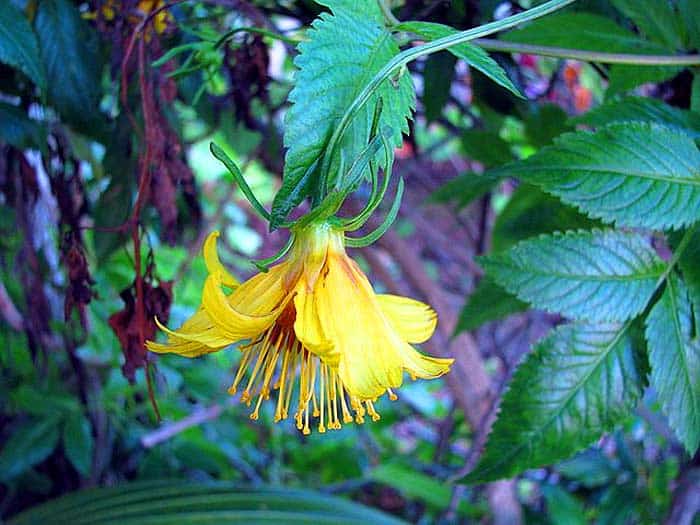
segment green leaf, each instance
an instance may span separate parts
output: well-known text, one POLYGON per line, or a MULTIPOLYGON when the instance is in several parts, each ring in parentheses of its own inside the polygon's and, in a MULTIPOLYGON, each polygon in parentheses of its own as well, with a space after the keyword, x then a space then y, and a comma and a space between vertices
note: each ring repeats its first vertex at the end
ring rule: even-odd
MULTIPOLYGON (((279 226, 293 209, 319 185, 318 172, 321 166, 320 159, 333 131, 350 105, 363 88, 384 65, 400 51, 389 32, 377 23, 376 16, 361 16, 367 10, 381 14, 374 0, 365 0, 353 4, 354 10, 347 7, 348 2, 328 2, 335 13, 324 13, 314 22, 307 34, 308 39, 299 45, 300 53, 294 62, 298 68, 294 88, 288 97, 292 105, 286 114, 284 142, 287 148, 283 183, 273 202, 271 228, 279 226)), ((384 102, 378 129, 388 126, 393 129, 392 145, 399 146, 402 142, 402 132, 408 132, 407 120, 414 104, 414 91, 409 76, 404 74, 397 80, 384 82, 351 122, 331 160, 328 184, 331 188, 340 163, 340 150, 348 160, 356 158, 367 144, 374 110, 379 98, 384 102)))
POLYGON ((510 148, 510 144, 504 140, 495 132, 473 129, 469 129, 462 134, 461 141, 462 148, 466 156, 483 164, 488 168, 505 164, 513 159, 513 155, 510 148))
POLYGON ((523 121, 525 128, 525 134, 532 145, 538 148, 551 144, 557 136, 571 128, 567 122, 568 115, 559 105, 550 103, 544 104, 533 104, 528 114, 523 117, 523 121))
POLYGON ((645 308, 656 288, 658 280, 665 269, 664 263, 658 258, 646 239, 640 235, 611 230, 595 230, 545 235, 519 243, 506 252, 479 258, 480 262, 490 277, 506 289, 538 308, 573 318, 594 321, 624 321, 637 315, 645 308))
POLYGON ((23 110, 17 107, 0 101, 0 141, 4 141, 20 149, 27 148, 44 148, 46 144, 46 131, 38 122, 31 120, 23 110))
MULTIPOLYGON (((371 470, 369 478, 380 483, 393 487, 409 498, 418 500, 440 510, 447 508, 450 504, 452 492, 451 486, 432 477, 397 463, 388 463, 379 465, 371 470)), ((457 509, 463 512, 470 510, 467 506, 460 505, 457 509)))
MULTIPOLYGON (((447 50, 479 71, 496 83, 510 91, 520 98, 525 98, 520 90, 515 86, 501 66, 494 60, 482 48, 466 42, 451 47, 447 50)), ((411 32, 428 41, 432 41, 458 33, 459 31, 449 26, 430 22, 410 21, 394 26, 394 30, 411 32)))
MULTIPOLYGON (((700 231, 696 229, 690 241, 683 252, 679 257, 678 264, 683 275, 684 281, 687 285, 691 302, 693 306, 695 330, 698 335, 700 332, 700 231)), ((676 240, 680 241, 681 236, 679 231, 678 235, 671 238, 672 242, 676 240)), ((673 242, 674 250, 677 243, 673 242)))
POLYGON ((631 523, 638 523, 641 521, 636 518, 636 506, 638 499, 638 491, 634 483, 634 479, 621 484, 613 485, 606 490, 599 504, 599 515, 595 525, 619 525, 631 523))
MULTIPOLYGON (((559 13, 538 19, 524 26, 504 34, 501 38, 506 41, 539 45, 604 52, 639 54, 672 54, 676 51, 666 46, 644 40, 633 32, 619 26, 611 19, 606 17, 584 12, 571 12, 569 13, 559 13)), ((615 65, 610 68, 610 81, 609 92, 617 92, 625 90, 645 82, 661 81, 671 77, 683 68, 676 67, 659 67, 624 65, 615 65)))
POLYGON ((487 172, 483 174, 468 172, 449 181, 440 187, 431 194, 427 202, 430 203, 436 203, 453 202, 459 210, 470 204, 471 202, 489 192, 502 179, 489 176, 487 172))
POLYGON ((92 489, 75 492, 32 508, 16 516, 9 521, 9 525, 27 525, 35 523, 50 523, 59 525, 79 522, 86 525, 116 522, 124 525, 167 524, 177 523, 198 524, 276 523, 333 524, 344 523, 356 525, 375 523, 379 525, 398 525, 405 523, 388 515, 354 502, 308 490, 268 487, 247 488, 227 483, 202 482, 195 484, 179 481, 125 483, 116 487, 92 489))
POLYGON ((643 34, 651 40, 656 41, 673 49, 682 49, 685 38, 685 28, 671 2, 652 0, 612 0, 613 5, 632 21, 643 34))
POLYGON ((684 283, 678 278, 671 276, 666 283, 666 290, 646 318, 646 336, 648 344, 651 370, 650 384, 655 390, 670 424, 691 456, 693 455, 700 445, 700 341, 693 333, 693 321, 688 291, 684 283))
POLYGON ((541 234, 559 231, 582 229, 589 229, 600 225, 600 223, 581 214, 573 207, 563 204, 559 199, 543 192, 535 186, 528 184, 521 184, 511 196, 506 206, 497 216, 492 233, 492 251, 497 252, 502 251, 527 238, 541 234))
POLYGON ((455 331, 455 335, 465 331, 472 331, 487 322, 501 319, 513 314, 526 310, 528 305, 496 284, 492 279, 485 277, 478 284, 474 290, 469 296, 466 303, 462 309, 455 331))
POLYGON ((423 80, 424 86, 422 99, 427 122, 432 122, 436 120, 441 116, 443 108, 449 99, 451 85, 454 77, 454 69, 457 57, 445 51, 428 56, 426 60, 423 73, 423 80))
POLYGON ((687 49, 700 49, 700 0, 678 0, 678 6, 681 19, 685 26, 688 39, 687 45, 687 49))
POLYGON ((367 1, 363 0, 359 1, 355 0, 315 0, 317 3, 325 6, 335 13, 338 10, 352 11, 356 16, 369 19, 383 27, 385 24, 385 19, 376 2, 367 1))
POLYGON ((696 221, 700 216, 700 152, 690 137, 676 130, 650 123, 627 122, 611 124, 594 132, 583 131, 564 134, 551 145, 523 161, 492 170, 495 176, 516 176, 527 182, 535 184, 569 204, 574 205, 592 217, 623 226, 642 227, 657 229, 678 228, 696 221))
POLYGON ((576 481, 587 488, 594 488, 603 485, 609 484, 617 477, 618 473, 615 467, 607 457, 598 449, 595 448, 584 451, 569 459, 564 461, 557 465, 556 469, 562 476, 576 481))
POLYGON ((585 525, 588 523, 586 519, 584 506, 579 500, 557 485, 548 485, 543 485, 542 490, 547 506, 549 521, 554 525, 585 525))
POLYGON ((22 424, 10 437, 0 451, 0 482, 8 482, 43 460, 51 454, 55 448, 58 441, 59 434, 57 422, 57 418, 50 418, 22 424))
POLYGON ((44 68, 39 56, 39 46, 35 35, 27 18, 18 7, 9 1, 0 2, 0 62, 16 67, 24 73, 44 92, 46 85, 46 78, 44 68))
POLYGON ((102 62, 95 33, 82 17, 76 5, 68 0, 43 0, 39 3, 35 23, 35 27, 39 40, 42 61, 47 72, 47 91, 49 103, 56 109, 63 119, 81 131, 100 139, 104 126, 104 119, 98 110, 102 92, 101 85, 102 62))
POLYGON ((76 469, 81 475, 86 477, 90 474, 94 447, 94 440, 92 435, 90 422, 82 413, 77 412, 70 415, 66 421, 63 430, 63 444, 66 455, 76 469))
POLYGON ((657 123, 686 133, 694 138, 700 138, 700 115, 670 106, 659 100, 645 97, 626 97, 621 99, 613 100, 571 120, 572 124, 581 124, 593 127, 602 127, 614 122, 631 121, 657 123))
MULTIPOLYGON (((401 492, 406 497, 423 502, 441 511, 449 506, 452 496, 452 488, 447 484, 409 467, 396 463, 380 464, 371 470, 369 478, 378 482, 394 488, 401 492)), ((458 514, 475 517, 483 516, 484 511, 480 506, 469 503, 463 499, 457 506, 456 510, 458 514)))
POLYGON ((666 47, 647 42, 633 32, 619 26, 610 18, 586 12, 569 12, 555 14, 540 18, 500 36, 502 40, 520 43, 604 52, 623 53, 662 53, 666 51, 666 47))
POLYGON ((551 332, 549 336, 535 346, 534 350, 518 368, 502 401, 500 413, 486 446, 486 451, 474 471, 467 478, 468 482, 484 482, 513 476, 527 469, 552 464, 587 446, 627 417, 641 395, 644 384, 645 365, 639 351, 640 347, 635 329, 628 323, 623 325, 615 324, 594 325, 577 323, 560 326, 551 332))
MULTIPOLYGON (((625 65, 616 64, 610 67, 609 82, 607 92, 608 95, 623 93, 643 84, 650 83, 660 83, 672 79, 684 68, 680 66, 647 66, 625 65)), ((673 54, 673 53, 667 50, 663 53, 659 50, 659 54, 673 54)))
POLYGON ((136 189, 136 180, 133 174, 137 167, 131 144, 131 128, 125 114, 117 120, 114 131, 110 137, 102 164, 104 175, 109 178, 109 184, 99 195, 94 207, 94 220, 96 228, 94 239, 94 247, 98 262, 105 263, 111 254, 122 245, 125 239, 124 233, 109 231, 100 231, 120 226, 127 220, 130 215, 136 189))
POLYGON ((690 110, 696 114, 700 114, 700 73, 693 73, 693 78, 691 86, 690 110))

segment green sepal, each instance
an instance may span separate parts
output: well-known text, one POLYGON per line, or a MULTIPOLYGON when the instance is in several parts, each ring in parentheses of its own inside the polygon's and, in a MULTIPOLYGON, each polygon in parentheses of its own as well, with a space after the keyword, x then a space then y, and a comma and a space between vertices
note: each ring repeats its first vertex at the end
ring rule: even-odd
POLYGON ((378 240, 388 229, 392 225, 398 214, 404 189, 404 179, 400 177, 395 198, 390 209, 381 225, 371 233, 359 238, 353 238, 345 237, 345 243, 347 246, 357 248, 369 246, 378 240))
POLYGON ((283 247, 274 255, 268 258, 256 260, 251 260, 252 264, 260 271, 267 274, 270 265, 274 263, 286 255, 293 243, 294 239, 294 234, 292 233, 283 247))
POLYGON ((240 187, 246 198, 254 209, 257 211, 260 216, 268 221, 270 220, 270 214, 257 199, 242 174, 240 170, 233 160, 226 154, 222 148, 212 141, 210 144, 210 150, 214 157, 224 164, 233 177, 235 181, 240 187))

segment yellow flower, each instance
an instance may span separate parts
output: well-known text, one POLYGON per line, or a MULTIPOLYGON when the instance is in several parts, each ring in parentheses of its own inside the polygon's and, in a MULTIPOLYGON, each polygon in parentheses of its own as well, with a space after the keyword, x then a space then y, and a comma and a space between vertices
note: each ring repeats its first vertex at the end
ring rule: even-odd
MULTIPOLYGON (((144 18, 154 11, 163 7, 165 4, 164 0, 140 0, 137 6, 138 16, 128 16, 129 22, 135 26, 144 18)), ((167 9, 163 9, 155 15, 152 23, 155 29, 156 33, 161 34, 166 30, 169 24, 173 22, 173 18, 167 9)), ((116 0, 106 0, 101 6, 100 11, 103 19, 108 22, 114 21, 121 7, 116 0)), ((97 16, 97 12, 89 12, 83 13, 83 18, 94 20, 97 16)), ((150 41, 151 35, 147 31, 145 40, 150 41)))
POLYGON ((193 357, 219 350, 235 342, 250 340, 239 348, 243 356, 229 392, 233 394, 244 384, 241 399, 249 405, 256 403, 250 418, 257 420, 261 403, 277 390, 275 421, 287 419, 292 398, 298 401, 294 415, 298 429, 310 433, 310 417, 317 418, 319 432, 341 428, 341 421, 362 423, 367 413, 374 421, 380 418, 372 404, 385 393, 395 400, 393 390, 402 384, 404 370, 413 378, 435 378, 447 373, 453 360, 429 357, 418 352, 409 343, 423 343, 433 334, 437 320, 435 312, 423 303, 396 295, 376 294, 363 272, 344 250, 344 233, 324 222, 296 231, 290 255, 283 262, 239 285, 218 260, 215 243, 219 232, 211 233, 202 249, 209 274, 204 286, 201 308, 175 332, 159 325, 169 335, 166 345, 148 341, 150 351, 193 357), (233 290, 227 296, 222 287, 233 290))

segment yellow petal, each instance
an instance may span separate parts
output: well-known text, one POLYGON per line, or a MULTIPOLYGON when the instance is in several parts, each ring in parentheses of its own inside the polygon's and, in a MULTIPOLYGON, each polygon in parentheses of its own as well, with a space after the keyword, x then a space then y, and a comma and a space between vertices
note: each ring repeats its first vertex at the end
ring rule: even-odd
POLYGON ((414 349, 411 345, 405 343, 401 346, 400 353, 404 368, 415 378, 431 379, 439 377, 449 372, 450 367, 454 360, 451 358, 437 358, 425 355, 414 349))
POLYGON ((381 294, 376 296, 383 312, 402 339, 409 343, 423 343, 431 337, 436 327, 437 321, 437 316, 434 310, 424 303, 409 298, 387 294, 381 294))
POLYGON ((324 332, 320 322, 319 309, 317 303, 317 296, 312 291, 308 289, 306 279, 301 279, 297 288, 297 292, 294 297, 294 304, 296 315, 294 326, 295 333, 300 342, 310 351, 320 357, 325 357, 324 362, 329 365, 334 367, 338 365, 338 353, 329 354, 333 348, 333 344, 328 338, 324 332))
MULTIPOLYGON (((314 288, 318 309, 318 314, 323 331, 333 344, 332 354, 338 362, 338 373, 349 393, 362 399, 373 399, 383 394, 387 388, 397 388, 402 384, 403 368, 399 347, 404 344, 382 313, 371 286, 364 275, 352 260, 343 255, 329 255, 325 267, 314 288)), ((321 355, 324 362, 328 362, 329 357, 321 355)))
POLYGON ((239 282, 235 277, 230 274, 221 262, 218 256, 216 245, 216 241, 220 234, 218 231, 214 231, 209 234, 204 243, 203 248, 203 254, 208 274, 219 272, 221 276, 221 280, 222 284, 233 289, 238 286, 239 282))
POLYGON ((240 312, 252 316, 265 315, 277 309, 280 304, 287 299, 293 289, 299 272, 294 271, 294 266, 287 261, 272 267, 266 272, 257 274, 243 283, 228 296, 227 300, 231 307, 240 312))
POLYGON ((318 296, 314 292, 314 287, 326 260, 326 250, 322 253, 314 253, 309 257, 305 257, 303 271, 296 284, 294 291, 294 306, 296 314, 294 329, 296 335, 300 342, 310 351, 319 356, 324 356, 326 364, 337 367, 337 354, 329 357, 328 352, 332 349, 333 345, 324 332, 320 322, 318 300, 318 296))
POLYGON ((187 321, 180 330, 175 331, 171 330, 165 326, 156 318, 155 319, 157 326, 168 335, 169 342, 176 343, 183 341, 193 342, 205 345, 214 348, 221 348, 230 344, 236 340, 222 333, 219 329, 212 325, 205 327, 196 326, 200 330, 194 331, 192 324, 186 328, 187 321))
POLYGON ((191 358, 221 350, 222 347, 216 348, 209 347, 203 344, 184 340, 178 341, 170 341, 166 344, 159 343, 147 340, 146 345, 149 351, 156 353, 173 353, 185 357, 191 358))
POLYGON ((155 317, 155 322, 168 336, 167 343, 163 344, 147 340, 146 345, 150 351, 157 353, 173 353, 187 357, 194 357, 204 354, 215 352, 231 344, 232 340, 223 336, 214 325, 204 310, 200 309, 184 322, 178 330, 174 331, 167 328, 155 317))
MULTIPOLYGON (((246 287, 252 279, 243 284, 228 297, 224 294, 221 288, 221 276, 218 271, 209 275, 204 285, 202 303, 203 307, 213 323, 224 336, 234 340, 248 339, 256 337, 269 327, 280 314, 285 304, 278 301, 260 304, 254 311, 266 312, 259 315, 242 312, 235 307, 240 304, 244 307, 245 303, 237 297, 239 291, 245 292, 250 286, 246 287)), ((278 296, 280 292, 276 291, 267 295, 273 298, 278 296)), ((248 305, 247 311, 250 312, 250 305, 248 305)))

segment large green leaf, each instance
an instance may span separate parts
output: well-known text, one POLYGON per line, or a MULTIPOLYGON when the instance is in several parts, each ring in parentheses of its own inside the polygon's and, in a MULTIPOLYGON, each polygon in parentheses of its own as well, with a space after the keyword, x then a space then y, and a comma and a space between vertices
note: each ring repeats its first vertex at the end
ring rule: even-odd
POLYGON ((595 321, 624 321, 637 315, 645 308, 656 288, 657 282, 665 267, 645 238, 637 234, 610 230, 603 231, 595 230, 591 232, 580 232, 556 233, 521 242, 505 252, 483 257, 481 263, 490 277, 509 291, 538 308, 557 313, 573 318, 595 321))
POLYGON ((93 489, 73 493, 31 509, 17 516, 8 523, 12 525, 25 525, 43 523, 50 523, 58 525, 80 523, 86 525, 110 522, 133 525, 185 523, 193 524, 254 523, 336 523, 360 524, 369 523, 400 525, 401 521, 357 503, 306 490, 267 487, 247 488, 225 483, 202 483, 192 484, 181 481, 162 481, 160 482, 132 483, 110 488, 93 489))
MULTIPOLYGON (((494 60, 482 48, 466 42, 447 48, 450 52, 476 69, 498 84, 507 89, 519 97, 524 98, 519 89, 515 86, 501 66, 494 60)), ((394 30, 412 32, 428 41, 432 41, 458 33, 459 31, 449 26, 430 22, 411 21, 398 24, 394 30)))
POLYGON ((43 91, 46 86, 46 78, 42 62, 39 57, 39 47, 36 37, 26 16, 10 1, 0 2, 0 62, 16 67, 23 72, 43 91))
POLYGON ((656 390, 658 397, 672 427, 692 457, 700 445, 700 341, 693 333, 693 321, 688 291, 684 283, 676 277, 672 277, 667 280, 665 292, 648 315, 646 322, 646 336, 648 344, 651 373, 651 385, 656 390))
POLYGON ((455 334, 465 331, 472 331, 487 322, 504 318, 512 314, 526 310, 528 305, 509 293, 491 279, 487 277, 482 279, 474 290, 469 296, 466 303, 462 309, 455 330, 455 334))
POLYGON ((100 139, 104 138, 101 134, 105 123, 99 111, 101 95, 101 81, 102 65, 96 35, 81 15, 76 5, 68 0, 42 0, 39 4, 35 20, 35 27, 39 42, 41 55, 47 74, 48 82, 47 87, 48 101, 58 112, 65 121, 76 127, 79 131, 90 134, 100 139))
POLYGON ((583 131, 564 134, 555 143, 523 161, 492 170, 494 175, 519 177, 525 181, 541 186, 544 190, 577 207, 591 216, 623 226, 644 227, 657 229, 678 228, 700 219, 700 152, 690 137, 674 129, 651 123, 626 122, 611 124, 594 132, 583 131))
POLYGON ((685 132, 694 138, 700 138, 700 115, 670 106, 659 100, 645 97, 626 97, 621 99, 614 100, 570 120, 575 124, 582 124, 594 127, 601 127, 614 122, 627 121, 654 122, 685 132))
MULTIPOLYGON (((664 45, 647 41, 632 32, 617 25, 611 18, 584 12, 570 12, 556 14, 538 19, 524 26, 509 32, 502 36, 503 40, 522 43, 606 52, 641 54, 669 54, 675 51, 664 45)), ((645 82, 657 82, 672 77, 682 68, 677 67, 615 65, 610 68, 610 92, 620 92, 645 82)))
POLYGON ((57 445, 59 433, 56 417, 25 423, 16 430, 5 443, 0 451, 0 482, 8 482, 48 457, 57 445))
POLYGON ((501 404, 501 410, 479 464, 468 477, 469 482, 483 482, 515 475, 527 469, 547 465, 567 457, 586 446, 626 418, 639 398, 644 384, 645 364, 639 353, 639 344, 636 329, 629 322, 623 325, 616 324, 594 325, 578 323, 561 326, 535 346, 534 350, 517 370, 501 404))
MULTIPOLYGON (((292 105, 286 114, 284 142, 287 148, 283 184, 273 202, 271 227, 278 227, 293 209, 319 184, 318 176, 321 165, 320 159, 331 136, 346 110, 364 87, 385 64, 398 53, 399 49, 391 34, 377 22, 377 16, 367 16, 373 11, 381 17, 377 4, 372 0, 363 0, 349 7, 348 2, 324 2, 332 8, 333 14, 324 13, 313 23, 306 40, 299 45, 300 55, 294 60, 298 69, 294 88, 288 97, 292 105)), ((383 101, 379 130, 387 126, 393 130, 392 144, 399 146, 402 141, 401 134, 408 131, 407 120, 414 104, 414 93, 409 76, 404 74, 398 79, 389 79, 380 87, 353 119, 331 161, 330 184, 336 175, 340 161, 339 151, 343 151, 347 161, 352 162, 367 144, 374 111, 379 97, 383 101)))

